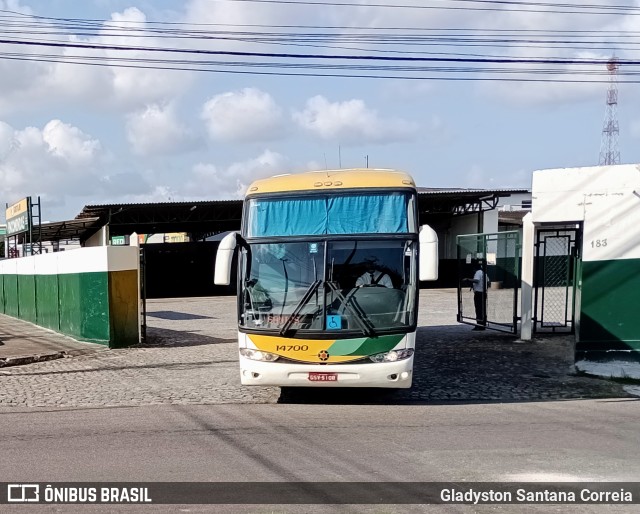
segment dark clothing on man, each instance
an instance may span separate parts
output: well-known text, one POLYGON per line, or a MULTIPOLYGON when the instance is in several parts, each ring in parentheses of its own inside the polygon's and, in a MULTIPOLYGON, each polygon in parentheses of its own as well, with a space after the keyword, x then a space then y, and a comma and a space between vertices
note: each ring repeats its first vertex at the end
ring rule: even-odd
POLYGON ((483 329, 486 324, 485 305, 485 292, 474 292, 474 303, 476 316, 476 320, 479 326, 482 327, 478 329, 483 329))
POLYGON ((472 280, 472 288, 474 292, 474 303, 476 319, 478 326, 474 327, 474 330, 484 330, 486 323, 486 295, 488 283, 488 278, 480 266, 477 271, 476 271, 472 280))

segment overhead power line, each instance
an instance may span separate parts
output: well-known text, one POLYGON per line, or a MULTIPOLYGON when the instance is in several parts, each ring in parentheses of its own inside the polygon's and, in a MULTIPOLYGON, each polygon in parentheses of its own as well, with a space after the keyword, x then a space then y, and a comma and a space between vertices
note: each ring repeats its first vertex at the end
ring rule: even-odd
POLYGON ((484 4, 488 7, 479 7, 471 5, 421 5, 369 2, 357 3, 322 0, 216 0, 221 1, 243 3, 274 4, 309 6, 325 6, 359 8, 365 7, 391 9, 434 10, 472 11, 509 12, 548 13, 557 14, 613 15, 640 15, 640 7, 632 5, 582 4, 538 2, 528 2, 489 0, 455 0, 455 3, 470 4, 484 4))
MULTIPOLYGON (((519 82, 538 83, 542 82, 563 83, 594 83, 607 82, 608 78, 597 79, 589 78, 579 79, 574 72, 570 78, 556 78, 538 77, 536 73, 529 70, 530 77, 523 77, 485 76, 480 73, 487 70, 469 70, 474 76, 451 76, 451 70, 435 70, 443 73, 439 75, 419 75, 376 74, 348 73, 326 73, 299 71, 294 72, 280 71, 245 70, 177 65, 173 66, 166 63, 161 65, 143 64, 110 63, 108 59, 91 62, 79 62, 60 57, 49 58, 20 55, 19 57, 5 56, 0 56, 0 58, 10 60, 86 65, 91 66, 142 69, 168 71, 180 71, 253 75, 286 76, 313 77, 352 78, 414 80, 459 81, 519 82)), ((640 78, 635 79, 620 80, 619 83, 635 84, 640 82, 640 78)), ((550 71, 545 71, 539 75, 548 75, 550 71)), ((640 71, 632 73, 633 76, 640 75, 640 71)), ((515 73, 515 70, 506 70, 510 73, 515 73)), ((238 63, 244 67, 248 63, 238 63)))
MULTIPOLYGON (((484 80, 590 82, 598 81, 607 58, 566 56, 571 51, 593 52, 603 50, 610 54, 612 48, 626 50, 628 58, 619 60, 621 76, 634 81, 640 61, 634 54, 640 47, 640 32, 607 30, 487 29, 472 28, 403 30, 399 28, 357 29, 351 27, 337 31, 333 27, 206 24, 190 24, 167 22, 128 23, 124 21, 91 20, 41 17, 0 10, 0 47, 15 47, 25 49, 17 52, 0 51, 0 59, 82 65, 226 73, 243 73, 376 78, 402 78, 424 80, 484 80), (56 49, 60 54, 43 53, 45 48, 56 49), (534 56, 537 50, 548 50, 548 55, 534 56), (291 51, 273 51, 274 47, 285 48, 291 51), (300 48, 322 49, 300 52, 300 48)), ((472 3, 501 3, 487 0, 472 3)))
MULTIPOLYGON (((370 55, 338 55, 316 54, 236 51, 226 50, 219 50, 149 47, 117 45, 107 45, 86 43, 25 41, 13 39, 0 39, 0 44, 24 46, 65 48, 97 50, 113 50, 127 52, 136 52, 194 54, 255 57, 286 58, 286 59, 349 60, 400 61, 411 62, 481 62, 523 64, 560 64, 565 65, 580 64, 605 65, 608 59, 578 58, 548 58, 542 59, 503 57, 484 58, 448 57, 438 57, 432 56, 426 57, 404 56, 370 55)), ((619 65, 640 65, 640 60, 619 60, 619 65)))

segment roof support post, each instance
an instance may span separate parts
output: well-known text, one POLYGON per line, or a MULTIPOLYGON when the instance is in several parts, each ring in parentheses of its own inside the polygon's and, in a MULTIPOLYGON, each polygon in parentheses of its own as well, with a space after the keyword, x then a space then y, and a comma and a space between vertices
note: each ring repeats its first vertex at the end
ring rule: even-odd
POLYGON ((532 214, 528 213, 523 219, 522 259, 521 280, 521 326, 520 339, 524 341, 529 341, 532 339, 533 327, 533 303, 534 257, 534 249, 535 229, 532 214))

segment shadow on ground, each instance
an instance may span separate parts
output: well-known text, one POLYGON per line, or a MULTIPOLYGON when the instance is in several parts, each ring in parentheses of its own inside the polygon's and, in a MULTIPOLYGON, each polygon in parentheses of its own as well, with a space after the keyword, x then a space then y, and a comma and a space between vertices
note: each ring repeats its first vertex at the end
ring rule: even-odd
POLYGON ((149 317, 153 317, 161 319, 169 320, 184 321, 192 320, 209 319, 216 319, 211 316, 206 316, 190 313, 181 312, 177 311, 156 311, 152 312, 148 312, 145 314, 149 317))
POLYGON ((227 339, 211 337, 195 331, 172 330, 164 328, 148 327, 145 342, 133 346, 143 348, 168 348, 194 346, 204 345, 227 344, 233 343, 234 345, 238 344, 237 339, 227 339))
POLYGON ((513 335, 492 331, 472 331, 470 326, 462 325, 420 327, 417 332, 413 385, 411 389, 283 388, 278 403, 367 404, 413 404, 461 402, 465 403, 514 402, 630 397, 621 384, 576 373, 574 365, 574 349, 573 336, 544 336, 533 342, 521 342, 513 335))

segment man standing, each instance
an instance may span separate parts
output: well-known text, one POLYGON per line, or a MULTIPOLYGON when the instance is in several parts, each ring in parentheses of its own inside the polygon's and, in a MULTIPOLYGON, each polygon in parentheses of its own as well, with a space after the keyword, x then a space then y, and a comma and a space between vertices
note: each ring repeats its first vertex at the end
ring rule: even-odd
POLYGON ((477 269, 475 272, 473 279, 471 279, 473 292, 474 292, 474 303, 477 325, 471 330, 485 330, 486 320, 487 322, 486 309, 487 291, 488 279, 483 268, 483 260, 477 260, 477 269))

